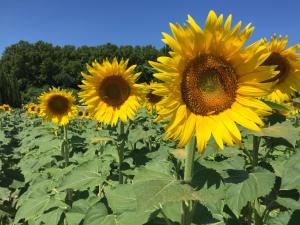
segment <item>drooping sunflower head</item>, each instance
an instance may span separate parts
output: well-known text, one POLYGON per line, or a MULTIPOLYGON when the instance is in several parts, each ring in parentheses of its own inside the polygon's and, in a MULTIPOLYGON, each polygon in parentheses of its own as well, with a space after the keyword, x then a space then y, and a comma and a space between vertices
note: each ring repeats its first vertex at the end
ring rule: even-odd
POLYGON ((12 107, 11 109, 10 105, 6 104, 3 104, 0 109, 0 110, 4 110, 3 111, 8 113, 12 111, 12 107))
POLYGON ((75 98, 73 96, 71 92, 69 92, 62 90, 58 88, 52 88, 47 92, 43 93, 39 98, 40 104, 40 115, 46 119, 48 121, 50 121, 58 125, 63 126, 68 124, 71 118, 72 118, 77 115, 77 109, 74 103, 75 102, 75 98))
POLYGON ((295 94, 295 92, 300 90, 300 54, 296 52, 300 49, 300 45, 295 45, 288 48, 286 46, 288 41, 288 37, 286 35, 283 39, 280 35, 278 39, 274 34, 269 42, 265 39, 263 43, 267 50, 270 54, 268 58, 264 61, 263 65, 275 65, 276 69, 279 73, 274 77, 266 81, 276 81, 273 92, 267 96, 267 99, 277 103, 282 103, 287 100, 295 94))
POLYGON ((160 107, 158 119, 171 119, 166 129, 166 137, 179 141, 179 146, 185 145, 195 133, 198 149, 201 153, 212 135, 219 147, 223 149, 223 142, 230 144, 241 142, 241 135, 237 123, 249 129, 258 131, 263 123, 259 116, 271 110, 267 105, 256 98, 267 95, 271 92, 272 82, 260 83, 276 76, 275 66, 260 66, 270 54, 266 52, 265 48, 259 41, 247 47, 243 47, 252 33, 253 27, 249 24, 241 30, 241 21, 231 29, 231 15, 223 22, 223 15, 218 16, 210 10, 204 29, 201 29, 191 16, 188 16, 188 24, 183 26, 170 24, 173 37, 165 33, 163 41, 172 49, 169 53, 170 57, 159 57, 156 62, 149 62, 158 72, 153 75, 158 79, 164 81, 160 87, 156 87, 153 93, 164 97, 158 104, 160 107))
POLYGON ((155 87, 160 85, 160 84, 156 82, 152 82, 149 84, 144 84, 144 86, 143 90, 144 94, 143 103, 145 107, 149 113, 153 113, 157 111, 158 103, 162 100, 162 96, 155 94, 152 92, 156 89, 155 87))
POLYGON ((93 114, 95 119, 101 122, 115 126, 119 119, 124 122, 126 122, 134 117, 140 105, 140 98, 141 94, 140 85, 135 83, 135 79, 141 74, 132 72, 136 66, 134 65, 127 67, 128 63, 128 60, 118 62, 115 57, 112 62, 105 59, 101 65, 96 61, 92 63, 92 66, 87 65, 88 74, 82 73, 84 79, 82 82, 83 84, 78 86, 83 90, 79 94, 81 100, 86 106, 90 113, 93 114))

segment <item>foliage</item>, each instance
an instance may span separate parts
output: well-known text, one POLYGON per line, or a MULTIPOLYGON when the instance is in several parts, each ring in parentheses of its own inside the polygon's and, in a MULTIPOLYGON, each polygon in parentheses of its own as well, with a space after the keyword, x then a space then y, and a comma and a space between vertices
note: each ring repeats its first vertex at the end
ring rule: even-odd
POLYGON ((62 47, 39 41, 33 44, 23 41, 6 48, 0 60, 0 103, 8 103, 14 106, 20 106, 21 102, 26 103, 31 101, 43 91, 52 86, 73 89, 77 89, 81 81, 81 76, 80 72, 86 70, 85 65, 95 60, 101 61, 106 58, 112 59, 113 57, 129 59, 129 65, 136 64, 138 72, 142 72, 142 76, 138 82, 149 82, 152 78, 153 71, 148 64, 148 60, 155 60, 158 56, 167 54, 168 50, 166 47, 159 50, 150 45, 146 46, 118 46, 111 44, 107 44, 94 47, 82 46, 77 48, 70 45, 66 45, 62 47))
POLYGON ((175 154, 176 143, 163 140, 163 130, 160 124, 152 122, 152 118, 141 110, 136 119, 125 126, 125 134, 129 141, 125 145, 123 168, 124 184, 118 184, 118 148, 120 141, 117 128, 102 126, 102 130, 97 130, 95 121, 84 119, 73 120, 69 127, 70 161, 67 167, 61 154, 62 130, 58 127, 44 122, 38 117, 16 111, 11 114, 1 114, 0 151, 1 178, 0 187, 0 212, 1 224, 94 225, 111 225, 115 224, 130 225, 139 225, 180 224, 181 201, 194 201, 193 224, 249 224, 249 210, 254 210, 256 224, 297 224, 299 217, 300 168, 299 135, 299 123, 297 117, 267 128, 257 135, 260 140, 259 145, 258 166, 253 165, 253 133, 243 132, 244 137, 243 150, 236 147, 227 147, 222 151, 217 151, 215 142, 210 142, 204 156, 198 155, 194 164, 194 174, 191 182, 183 182, 183 166, 184 154, 178 154, 183 150, 177 149, 175 154), (278 136, 288 141, 278 141, 278 136), (71 189, 71 199, 67 196, 71 189))

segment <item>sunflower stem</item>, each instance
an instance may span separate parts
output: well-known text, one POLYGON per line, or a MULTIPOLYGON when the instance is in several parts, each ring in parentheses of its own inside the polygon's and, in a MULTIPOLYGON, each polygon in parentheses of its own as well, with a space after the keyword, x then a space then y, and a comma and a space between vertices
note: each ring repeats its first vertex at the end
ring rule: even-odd
MULTIPOLYGON (((251 225, 252 223, 253 217, 254 219, 254 225, 258 225, 261 218, 258 218, 258 216, 255 212, 255 203, 260 204, 254 200, 253 202, 249 202, 247 206, 248 210, 246 211, 248 211, 246 224, 247 224, 251 225)), ((261 138, 256 136, 253 136, 253 141, 252 158, 252 169, 254 170, 258 165, 258 155, 261 138)))
POLYGON ((119 163, 118 171, 119 175, 119 184, 123 184, 123 181, 122 166, 124 158, 124 152, 125 140, 124 133, 125 135, 124 128, 124 124, 121 120, 120 122, 120 129, 119 136, 121 140, 121 142, 118 149, 119 163))
MULTIPOLYGON (((68 136, 68 132, 67 125, 63 126, 63 149, 62 153, 65 161, 65 166, 66 168, 69 164, 69 149, 68 136)), ((70 204, 72 204, 72 195, 73 191, 72 189, 68 189, 66 190, 67 194, 67 202, 70 204)))
MULTIPOLYGON (((184 180, 186 183, 190 183, 192 179, 193 173, 193 167, 195 152, 195 148, 196 140, 194 136, 190 140, 185 147, 186 155, 185 161, 184 176, 184 180)), ((190 225, 192 220, 192 201, 183 201, 182 204, 182 213, 181 224, 184 225, 190 225)))

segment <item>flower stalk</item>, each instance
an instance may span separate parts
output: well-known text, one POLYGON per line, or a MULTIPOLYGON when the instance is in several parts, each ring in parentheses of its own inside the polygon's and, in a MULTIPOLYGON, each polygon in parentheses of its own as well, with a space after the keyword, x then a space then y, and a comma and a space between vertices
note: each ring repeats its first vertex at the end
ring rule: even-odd
MULTIPOLYGON (((192 179, 193 173, 193 169, 194 159, 196 147, 196 139, 194 135, 190 140, 185 147, 186 155, 185 162, 184 175, 184 179, 185 183, 190 183, 192 179)), ((183 201, 182 204, 182 213, 181 224, 184 225, 191 225, 192 219, 192 211, 193 203, 190 199, 190 201, 183 201)))

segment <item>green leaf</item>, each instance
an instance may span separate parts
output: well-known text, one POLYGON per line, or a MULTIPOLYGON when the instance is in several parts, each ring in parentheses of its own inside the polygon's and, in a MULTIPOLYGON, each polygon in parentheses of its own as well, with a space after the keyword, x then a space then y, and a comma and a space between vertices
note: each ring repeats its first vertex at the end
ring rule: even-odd
POLYGON ((15 218, 15 222, 17 222, 21 219, 23 218, 27 220, 28 220, 41 215, 47 208, 47 206, 50 201, 50 197, 46 195, 42 195, 35 198, 30 198, 23 202, 23 203, 17 211, 15 218))
POLYGON ((299 200, 297 201, 293 199, 289 198, 285 198, 277 197, 276 202, 285 207, 289 209, 300 210, 300 202, 299 200))
POLYGON ((59 190, 64 190, 70 188, 78 190, 85 190, 88 188, 92 188, 96 186, 100 185, 104 182, 107 175, 107 171, 101 171, 101 163, 102 162, 97 159, 93 159, 83 163, 71 171, 65 176, 60 185, 59 190))
POLYGON ((215 161, 201 160, 200 163, 207 168, 213 169, 214 170, 218 172, 221 172, 225 170, 232 169, 243 169, 245 164, 245 161, 243 157, 239 156, 233 156, 233 157, 220 161, 215 161))
POLYGON ((97 203, 91 207, 89 209, 84 219, 83 225, 98 225, 103 222, 104 217, 107 215, 107 210, 104 204, 100 202, 97 203))
POLYGON ((137 201, 137 209, 144 211, 149 210, 153 210, 159 207, 163 204, 169 202, 177 202, 185 200, 196 200, 199 198, 196 192, 189 185, 183 184, 170 175, 166 175, 158 172, 150 171, 144 167, 136 176, 140 179, 134 180, 133 189, 136 195, 137 201), (143 179, 140 178, 143 177, 143 179))
POLYGON ((275 217, 268 219, 266 223, 268 225, 288 225, 289 221, 291 217, 292 213, 291 211, 284 211, 286 212, 281 212, 275 217))
POLYGON ((290 121, 286 121, 282 123, 277 123, 274 125, 266 128, 262 128, 260 132, 251 132, 256 136, 264 136, 278 138, 282 138, 286 140, 292 145, 295 147, 296 143, 296 142, 299 138, 299 129, 294 127, 291 123, 290 121))
POLYGON ((45 224, 50 225, 57 225, 60 219, 63 212, 63 210, 59 208, 58 208, 56 209, 55 209, 42 215, 40 219, 39 220, 43 221, 45 224))
POLYGON ((270 107, 275 110, 284 111, 288 111, 289 109, 284 106, 280 104, 275 103, 270 101, 264 100, 264 104, 265 103, 270 107))
POLYGON ((137 205, 136 201, 136 197, 133 191, 133 185, 129 184, 124 184, 126 185, 120 185, 113 189, 105 188, 105 192, 107 199, 109 205, 115 214, 120 214, 123 212, 128 211, 132 211, 136 210, 137 205))
POLYGON ((246 172, 242 173, 234 174, 235 175, 232 180, 228 179, 233 183, 227 185, 228 187, 226 191, 226 203, 236 216, 239 216, 241 209, 248 203, 246 202, 254 200, 259 197, 264 196, 270 192, 275 182, 275 175, 267 170, 260 168, 258 168, 252 173, 247 174, 246 172), (243 182, 237 182, 241 180, 243 182))
POLYGON ((290 157, 286 162, 284 165, 284 169, 282 177, 281 185, 281 189, 286 190, 293 189, 297 189, 299 192, 300 190, 300 152, 298 152, 290 157))

